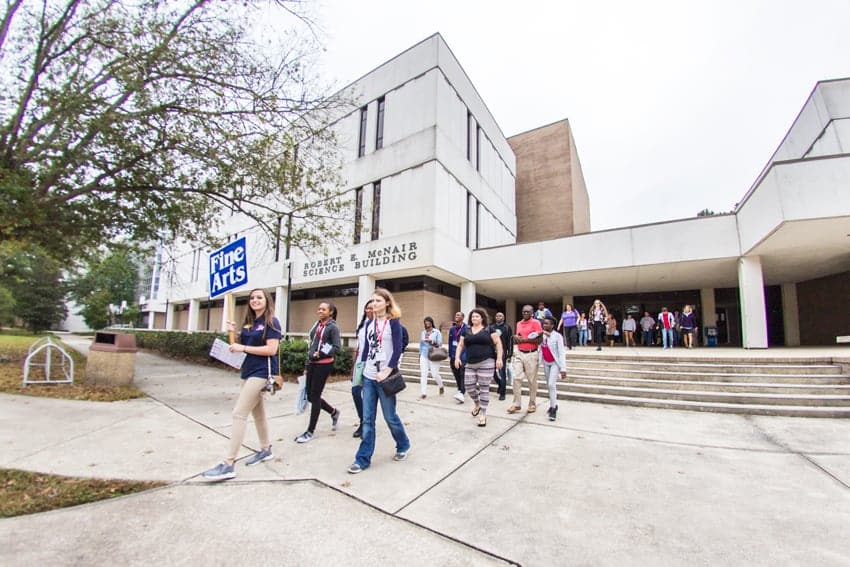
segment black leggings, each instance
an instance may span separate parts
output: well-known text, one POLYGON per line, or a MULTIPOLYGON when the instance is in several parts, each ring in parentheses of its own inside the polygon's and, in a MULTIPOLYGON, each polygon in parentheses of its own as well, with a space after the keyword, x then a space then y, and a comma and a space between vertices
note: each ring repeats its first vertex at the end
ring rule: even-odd
POLYGON ((311 404, 310 415, 310 419, 308 427, 308 431, 312 433, 315 431, 321 409, 331 414, 335 411, 321 396, 327 379, 333 368, 333 363, 327 363, 325 364, 311 364, 307 366, 306 373, 306 388, 308 400, 311 404))
POLYGON ((603 322, 593 321, 593 341, 595 345, 600 346, 602 345, 605 337, 605 326, 603 322))

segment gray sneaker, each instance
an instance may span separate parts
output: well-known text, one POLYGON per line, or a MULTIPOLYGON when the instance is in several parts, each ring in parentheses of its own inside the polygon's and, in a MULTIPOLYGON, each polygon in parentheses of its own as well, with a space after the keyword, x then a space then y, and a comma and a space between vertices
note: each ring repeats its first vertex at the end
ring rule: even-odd
POLYGON ((337 408, 337 410, 336 408, 331 416, 332 418, 332 431, 336 431, 338 427, 338 423, 341 411, 337 408))
POLYGON ((298 443, 306 443, 312 440, 313 436, 313 435, 310 431, 306 431, 299 436, 294 440, 298 443))
POLYGON ((357 474, 363 471, 364 470, 360 465, 355 462, 348 467, 347 472, 351 474, 357 474))
POLYGON ((266 449, 262 449, 257 452, 246 461, 245 466, 252 466, 272 459, 275 457, 272 453, 271 446, 266 449))
POLYGON ((395 462, 396 461, 402 461, 406 460, 412 448, 413 447, 409 447, 407 450, 403 451, 397 451, 393 458, 395 462))
POLYGON ((233 465, 229 465, 225 462, 223 462, 210 469, 202 473, 203 477, 209 480, 213 480, 217 481, 231 479, 236 477, 233 465))

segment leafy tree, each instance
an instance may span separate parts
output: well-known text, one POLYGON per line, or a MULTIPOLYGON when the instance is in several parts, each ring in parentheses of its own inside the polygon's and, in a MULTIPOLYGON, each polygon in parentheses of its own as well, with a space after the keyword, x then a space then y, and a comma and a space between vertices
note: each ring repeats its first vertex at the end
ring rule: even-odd
POLYGON ((58 257, 73 258, 121 235, 137 241, 188 239, 210 241, 222 211, 246 213, 271 234, 279 230, 281 218, 293 219, 292 244, 299 245, 317 233, 336 234, 348 200, 336 174, 340 161, 329 124, 349 107, 343 100, 325 95, 310 71, 317 44, 303 0, 258 1, 168 0, 7 0, 0 16, 0 187, 0 239, 38 244, 58 257), (272 40, 258 32, 260 20, 270 8, 286 19, 272 40), (313 230, 302 230, 308 221, 313 230))
POLYGON ((6 286, 0 285, 0 325, 10 325, 14 323, 15 311, 15 302, 13 294, 6 286))
POLYGON ((34 332, 38 332, 50 329, 62 321, 67 315, 65 304, 65 287, 62 274, 63 266, 38 246, 6 242, 0 246, 0 280, 9 291, 14 299, 14 315, 24 321, 28 329, 34 332))
POLYGON ((90 261, 83 273, 71 279, 69 283, 70 295, 81 307, 80 314, 90 328, 96 329, 106 327, 110 322, 109 305, 121 305, 123 301, 132 306, 137 300, 139 279, 139 268, 137 263, 128 251, 119 250, 108 254, 102 258, 90 261))

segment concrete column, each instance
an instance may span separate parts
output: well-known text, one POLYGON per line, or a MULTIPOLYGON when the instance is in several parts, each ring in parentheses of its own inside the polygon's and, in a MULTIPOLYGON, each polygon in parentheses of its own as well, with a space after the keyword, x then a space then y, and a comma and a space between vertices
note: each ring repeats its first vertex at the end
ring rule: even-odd
POLYGON ((704 327, 709 326, 716 326, 716 305, 714 288, 702 288, 700 291, 700 297, 701 307, 699 312, 697 313, 698 321, 701 327, 699 336, 699 340, 703 345, 707 345, 707 337, 704 331, 704 327))
POLYGON ((784 283, 781 287, 784 333, 786 346, 800 346, 799 312, 797 294, 796 283, 784 283))
MULTIPOLYGON (((289 309, 288 292, 288 288, 285 286, 275 286, 275 316, 280 322, 282 328, 286 327, 286 316, 289 309)), ((288 331, 288 329, 283 329, 285 335, 288 331)))
POLYGON ((189 313, 187 330, 191 331, 195 331, 199 330, 200 301, 199 299, 191 299, 189 306, 189 313))
POLYGON ((167 302, 166 307, 166 313, 165 330, 173 330, 174 320, 174 304, 171 302, 167 302))
POLYGON ((366 304, 370 300, 375 288, 375 280, 374 276, 364 275, 358 277, 358 303, 356 319, 359 322, 361 316, 366 304))
POLYGON ((741 303, 741 314, 743 341, 744 348, 767 348, 768 344, 767 337, 767 326, 763 276, 761 263, 759 255, 739 258, 738 272, 741 303))
POLYGON ((463 312, 465 317, 468 317, 469 312, 476 307, 476 285, 472 282, 466 282, 461 284, 460 311, 463 312))
POLYGON ((515 299, 511 298, 506 299, 505 314, 506 320, 511 327, 515 329, 516 321, 516 308, 517 304, 515 299))

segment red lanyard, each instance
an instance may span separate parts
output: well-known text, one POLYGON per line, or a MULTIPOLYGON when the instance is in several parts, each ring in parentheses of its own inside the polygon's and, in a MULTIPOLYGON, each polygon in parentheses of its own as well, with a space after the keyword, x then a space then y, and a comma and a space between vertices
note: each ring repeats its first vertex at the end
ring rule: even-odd
POLYGON ((382 350, 382 345, 383 335, 389 320, 389 318, 385 318, 380 330, 377 329, 377 323, 375 323, 376 337, 377 344, 378 350, 382 350))
POLYGON ((325 328, 326 324, 325 322, 319 324, 317 331, 318 343, 320 345, 322 341, 323 332, 325 328))

